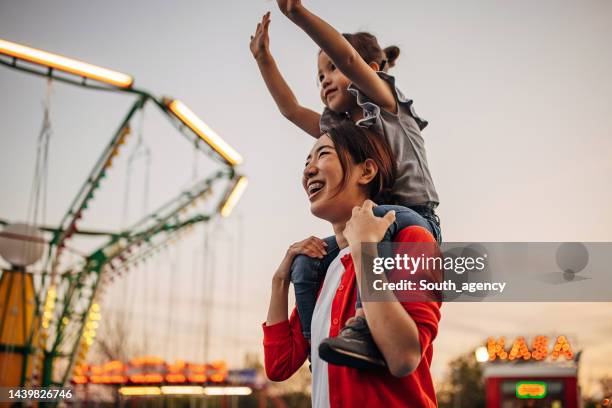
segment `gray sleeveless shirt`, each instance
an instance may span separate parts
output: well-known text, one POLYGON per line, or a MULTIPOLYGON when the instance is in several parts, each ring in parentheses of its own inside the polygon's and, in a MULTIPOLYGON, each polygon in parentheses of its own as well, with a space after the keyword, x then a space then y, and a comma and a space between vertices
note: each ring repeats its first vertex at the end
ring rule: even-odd
MULTIPOLYGON (((377 105, 353 84, 349 85, 348 91, 356 97, 358 105, 363 109, 364 118, 358 121, 357 125, 368 129, 387 138, 389 144, 397 161, 397 177, 392 191, 397 197, 400 205, 407 206, 430 204, 435 207, 440 202, 428 167, 424 143, 420 131, 426 127, 428 123, 416 114, 413 108, 413 101, 405 97, 395 85, 395 78, 383 72, 376 73, 389 84, 395 96, 398 108, 397 114, 386 111, 377 105)), ((326 108, 321 116, 320 123, 320 128, 322 132, 331 127, 340 120, 348 120, 347 114, 338 114, 326 108)))

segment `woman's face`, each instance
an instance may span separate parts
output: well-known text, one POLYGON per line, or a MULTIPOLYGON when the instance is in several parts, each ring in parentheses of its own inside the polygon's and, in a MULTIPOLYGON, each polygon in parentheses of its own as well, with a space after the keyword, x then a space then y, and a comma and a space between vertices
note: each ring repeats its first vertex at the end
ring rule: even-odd
POLYGON ((320 86, 320 97, 325 106, 336 112, 349 112, 355 105, 355 98, 346 90, 351 82, 335 65, 329 57, 325 53, 321 51, 318 57, 318 78, 320 86))
POLYGON ((349 177, 345 186, 340 190, 343 177, 343 169, 331 138, 327 135, 322 135, 316 142, 308 155, 303 173, 303 185, 311 205, 311 212, 316 216, 332 223, 349 221, 353 207, 357 205, 361 205, 366 198, 366 193, 360 166, 350 161, 349 167, 349 177))

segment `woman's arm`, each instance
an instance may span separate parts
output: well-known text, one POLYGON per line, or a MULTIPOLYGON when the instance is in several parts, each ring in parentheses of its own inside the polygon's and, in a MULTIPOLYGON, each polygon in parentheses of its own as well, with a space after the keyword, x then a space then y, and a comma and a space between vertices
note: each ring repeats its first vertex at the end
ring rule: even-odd
POLYGON ((264 334, 264 358, 266 374, 271 381, 282 381, 292 376, 306 360, 308 354, 309 344, 303 337, 300 322, 295 309, 288 319, 288 301, 289 273, 291 264, 296 255, 303 254, 313 257, 322 258, 325 254, 325 243, 317 237, 311 237, 307 239, 291 245, 272 279, 272 289, 267 319, 263 326, 264 334))
POLYGON ((254 36, 251 36, 250 49, 257 63, 261 74, 267 87, 282 115, 306 132, 316 138, 320 136, 319 122, 320 118, 319 114, 311 110, 300 105, 292 91, 280 72, 274 59, 269 50, 269 39, 268 30, 270 22, 270 13, 268 12, 263 16, 262 20, 258 25, 254 36))
MULTIPOLYGON (((419 365, 421 357, 421 350, 418 327, 414 321, 401 304, 391 293, 388 301, 382 302, 363 302, 363 308, 369 328, 378 347, 383 355, 391 373, 395 376, 400 377, 410 374, 419 365)), ((389 212, 383 218, 375 217, 372 212, 373 202, 367 199, 361 207, 355 207, 351 220, 347 223, 344 234, 351 248, 351 253, 355 269, 357 284, 361 286, 361 276, 366 267, 362 262, 362 242, 380 242, 386 230, 394 220, 395 216, 393 212, 389 212)), ((369 258, 378 256, 374 245, 371 253, 364 254, 369 258)))
POLYGON ((312 236, 304 240, 292 244, 287 251, 285 256, 272 278, 272 289, 266 324, 271 325, 288 320, 288 292, 290 280, 290 270, 292 262, 297 255, 303 254, 311 257, 322 258, 326 255, 325 242, 317 237, 312 236))
POLYGON ((346 76, 375 103, 390 112, 397 112, 397 105, 392 91, 387 83, 379 77, 368 63, 362 59, 358 53, 342 35, 330 25, 304 7, 299 0, 277 0, 280 9, 287 17, 306 32, 321 49, 327 54, 342 73, 346 76))
MULTIPOLYGON (((362 300, 362 307, 372 335, 387 363, 391 374, 397 377, 402 377, 412 373, 418 366, 422 357, 418 326, 403 306, 392 293, 388 293, 389 299, 385 301, 367 302, 362 300)), ((352 257, 354 261, 357 283, 360 289, 361 275, 367 268, 362 265, 362 252, 357 247, 354 252, 351 248, 352 257)), ((372 259, 378 255, 374 247, 374 252, 365 256, 372 259)), ((380 279, 385 279, 383 274, 380 279)))

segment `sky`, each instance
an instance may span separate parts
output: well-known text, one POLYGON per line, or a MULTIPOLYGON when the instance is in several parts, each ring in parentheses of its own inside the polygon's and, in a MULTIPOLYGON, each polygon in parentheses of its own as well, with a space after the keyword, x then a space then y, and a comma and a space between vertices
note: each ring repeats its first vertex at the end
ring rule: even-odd
MULTIPOLYGON (((612 241, 612 134, 612 47, 612 3, 606 0, 472 1, 456 2, 378 1, 307 1, 303 3, 342 32, 365 30, 376 33, 382 46, 397 44, 402 52, 393 73, 402 92, 414 101, 415 110, 431 124, 423 131, 431 170, 440 198, 439 212, 445 241, 511 242, 516 241, 612 241)), ((143 349, 172 358, 199 358, 202 354, 203 321, 210 318, 213 334, 207 356, 227 359, 238 366, 244 352, 261 352, 261 323, 265 319, 271 277, 289 244, 311 235, 331 236, 331 226, 311 215, 300 181, 304 160, 313 140, 280 116, 260 77, 247 45, 261 15, 272 9, 271 50, 301 104, 322 110, 316 85, 316 45, 278 11, 273 1, 108 1, 104 2, 0 0, 0 38, 40 48, 131 74, 137 87, 181 99, 246 158, 239 170, 250 178, 249 186, 231 218, 201 228, 109 288, 104 305, 109 315, 141 317, 143 349)), ((593 390, 595 379, 612 372, 612 303, 508 303, 500 304, 444 304, 431 372, 441 380, 448 360, 484 342, 487 336, 567 335, 584 353, 580 375, 585 391, 593 390)), ((200 156, 153 106, 134 122, 152 156, 150 167, 136 159, 129 174, 126 156, 120 159, 83 222, 88 228, 121 228, 215 169, 213 163, 200 156), (149 174, 149 193, 142 185, 149 174)), ((102 93, 54 82, 50 101, 53 134, 50 145, 47 223, 57 223, 133 100, 129 95, 102 93)), ((0 71, 0 187, 0 219, 25 221, 47 81, 1 66, 0 71)), ((90 249, 99 243, 80 240, 74 245, 90 249)), ((135 136, 125 150, 135 149, 135 136)))

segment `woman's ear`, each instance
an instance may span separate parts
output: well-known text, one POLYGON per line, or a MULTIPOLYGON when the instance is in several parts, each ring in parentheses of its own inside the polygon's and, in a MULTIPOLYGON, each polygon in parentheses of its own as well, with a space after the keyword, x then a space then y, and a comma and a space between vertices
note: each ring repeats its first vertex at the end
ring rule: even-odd
POLYGON ((364 162, 360 164, 361 170, 361 174, 358 181, 360 185, 367 185, 375 178, 377 174, 379 169, 377 163, 373 159, 368 158, 364 162))
POLYGON ((374 71, 380 71, 380 65, 376 62, 370 62, 369 65, 374 71))

